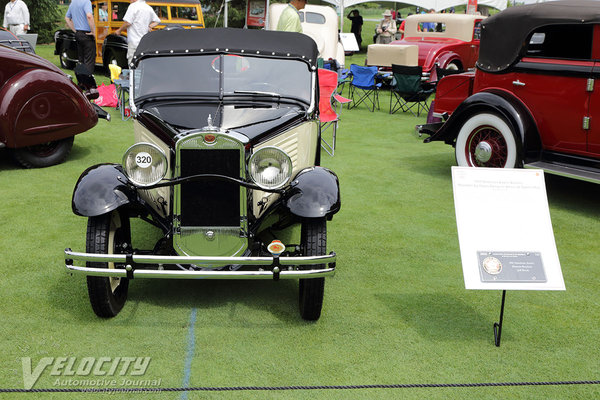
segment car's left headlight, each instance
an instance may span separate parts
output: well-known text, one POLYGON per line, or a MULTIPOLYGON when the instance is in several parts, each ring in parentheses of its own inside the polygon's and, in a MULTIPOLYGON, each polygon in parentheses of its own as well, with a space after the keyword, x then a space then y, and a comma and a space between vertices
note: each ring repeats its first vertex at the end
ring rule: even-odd
POLYGON ((160 148, 153 144, 149 143, 137 143, 132 146, 125 152, 122 163, 126 174, 133 183, 139 186, 150 186, 159 182, 163 179, 167 172, 168 164, 166 156, 160 148))
POLYGON ((283 151, 276 147, 264 147, 255 152, 250 158, 248 168, 251 179, 259 186, 266 189, 276 189, 285 185, 290 179, 292 172, 292 162, 289 156, 283 151))

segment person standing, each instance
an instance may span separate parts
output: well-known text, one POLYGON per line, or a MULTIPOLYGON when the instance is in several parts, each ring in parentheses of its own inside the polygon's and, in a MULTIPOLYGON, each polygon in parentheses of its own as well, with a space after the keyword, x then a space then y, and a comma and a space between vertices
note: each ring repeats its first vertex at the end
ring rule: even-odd
POLYGON ((377 38, 377 44, 388 44, 395 39, 395 35, 397 30, 395 21, 391 18, 392 14, 390 10, 386 10, 383 14, 383 19, 380 23, 376 28, 377 38))
POLYGON ((355 9, 350 12, 347 17, 352 22, 351 27, 351 33, 353 33, 355 37, 360 51, 362 40, 362 33, 363 17, 359 15, 359 11, 355 9))
POLYGON ((145 0, 130 0, 131 2, 123 18, 124 24, 114 33, 118 35, 127 30, 127 40, 128 46, 127 59, 129 64, 131 64, 136 49, 142 37, 149 32, 160 23, 160 19, 151 7, 147 4, 145 0))
POLYGON ((277 26, 277 31, 303 32, 300 19, 299 10, 304 9, 307 2, 307 0, 291 0, 287 7, 283 10, 280 16, 277 26))
POLYGON ((96 32, 92 6, 90 0, 72 0, 65 17, 66 24, 71 30, 75 32, 75 37, 77 45, 78 55, 79 62, 86 66, 91 75, 94 71, 95 67, 96 49, 96 42, 95 38, 96 32))
POLYGON ((10 0, 6 5, 4 14, 3 27, 10 30, 15 35, 26 33, 29 30, 30 16, 27 6, 22 0, 10 0))

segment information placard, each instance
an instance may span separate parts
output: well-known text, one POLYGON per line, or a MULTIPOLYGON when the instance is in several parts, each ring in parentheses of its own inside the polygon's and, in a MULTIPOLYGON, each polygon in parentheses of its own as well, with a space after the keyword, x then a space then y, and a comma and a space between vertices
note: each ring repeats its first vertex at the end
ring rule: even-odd
POLYGON ((339 33, 340 40, 342 43, 344 50, 353 52, 354 51, 360 51, 355 35, 352 33, 339 33))
POLYGON ((466 289, 517 290, 565 290, 563 278, 553 233, 545 187, 543 170, 453 167, 452 176, 458 233, 465 285, 466 289))

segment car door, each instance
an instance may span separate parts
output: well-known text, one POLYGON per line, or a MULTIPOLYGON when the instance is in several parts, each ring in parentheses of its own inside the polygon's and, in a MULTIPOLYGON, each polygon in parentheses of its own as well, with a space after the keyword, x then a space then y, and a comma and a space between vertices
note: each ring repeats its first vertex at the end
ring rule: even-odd
POLYGON ((592 57, 595 61, 593 71, 592 78, 589 85, 590 97, 588 113, 589 119, 589 128, 587 131, 587 150, 590 156, 597 158, 600 158, 600 25, 594 25, 594 41, 592 57))
POLYGON ((545 150, 585 155, 587 151, 587 129, 590 94, 588 90, 588 81, 592 76, 594 65, 592 58, 592 25, 553 25, 540 28, 532 35, 524 57, 516 64, 512 90, 529 109, 535 120, 545 150))

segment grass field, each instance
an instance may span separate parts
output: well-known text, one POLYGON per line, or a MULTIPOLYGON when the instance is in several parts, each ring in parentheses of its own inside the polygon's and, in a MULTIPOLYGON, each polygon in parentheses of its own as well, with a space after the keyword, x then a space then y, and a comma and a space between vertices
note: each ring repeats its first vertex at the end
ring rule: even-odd
MULTIPOLYGON (((131 121, 123 122, 113 109, 113 122, 100 121, 95 128, 76 137, 74 149, 67 162, 47 169, 27 170, 17 167, 0 151, 1 200, 0 289, 2 351, 0 355, 0 389, 24 388, 22 358, 31 357, 32 370, 45 357, 96 358, 151 357, 144 376, 115 373, 105 378, 117 382, 108 386, 126 389, 143 386, 155 388, 205 387, 420 384, 597 380, 600 372, 599 288, 600 275, 598 186, 547 176, 546 181, 551 215, 567 292, 508 292, 501 348, 494 347, 492 325, 499 317, 500 291, 465 291, 459 254, 450 170, 454 162, 453 148, 440 143, 424 144, 411 132, 423 119, 400 113, 389 116, 386 111, 388 93, 381 93, 382 110, 372 113, 361 108, 343 111, 335 157, 323 156, 323 164, 340 175, 343 208, 328 225, 329 247, 338 253, 337 276, 326 281, 323 315, 316 324, 299 319, 296 282, 184 281, 132 280, 128 304, 114 320, 97 319, 89 305, 85 280, 65 274, 63 249, 85 250, 86 220, 71 213, 71 192, 82 170, 96 163, 118 162, 133 139, 131 121)), ((259 391, 203 391, 120 394, 123 399, 391 399, 461 399, 465 398, 588 399, 600 397, 599 385, 457 388, 330 389, 259 391)), ((67 376, 63 366, 43 370, 33 389, 98 387, 67 380, 103 379, 103 375, 67 376)), ((113 398, 119 394, 0 393, 0 399, 46 399, 113 398)), ((143 242, 154 233, 143 225, 134 224, 135 239, 143 242)), ((50 46, 38 46, 38 53, 56 62, 50 46)))

